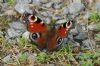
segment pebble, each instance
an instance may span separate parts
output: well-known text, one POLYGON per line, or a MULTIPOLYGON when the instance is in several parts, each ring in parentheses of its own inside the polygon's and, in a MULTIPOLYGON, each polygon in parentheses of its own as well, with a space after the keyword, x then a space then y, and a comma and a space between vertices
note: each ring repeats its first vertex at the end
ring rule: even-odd
POLYGON ((22 35, 26 30, 26 27, 24 26, 25 25, 20 22, 21 21, 16 21, 14 22, 13 22, 9 24, 10 28, 7 29, 7 32, 8 38, 15 38, 22 35))
POLYGON ((52 19, 45 17, 47 18, 42 18, 43 21, 47 23, 45 24, 50 24, 51 20, 52 19))
POLYGON ((41 16, 49 17, 47 16, 50 15, 46 12, 41 12, 41 16))
POLYGON ((61 7, 61 5, 56 3, 53 3, 52 6, 53 9, 60 9, 61 7))
POLYGON ((81 0, 73 0, 74 3, 81 3, 81 0))
POLYGON ((69 12, 68 8, 67 7, 63 7, 63 12, 62 13, 63 15, 67 15, 69 12))
POLYGON ((27 4, 32 2, 32 0, 16 0, 17 3, 20 3, 27 4))
POLYGON ((43 7, 50 8, 52 6, 53 2, 48 2, 50 3, 43 4, 43 7))
POLYGON ((53 15, 53 13, 49 11, 45 11, 48 13, 48 17, 52 17, 53 15))
POLYGON ((98 27, 97 26, 93 24, 94 25, 89 25, 87 28, 90 30, 94 30, 98 27))
POLYGON ((78 13, 84 9, 85 7, 83 4, 79 3, 70 3, 72 4, 68 5, 69 12, 70 14, 74 14, 78 13))
POLYGON ((41 5, 40 0, 32 0, 32 4, 39 6, 41 5))
POLYGON ((91 14, 88 10, 83 17, 83 19, 88 19, 90 16, 91 14))
POLYGON ((19 3, 15 5, 15 10, 21 14, 26 13, 24 12, 31 13, 32 15, 32 10, 30 8, 28 4, 19 3))
POLYGON ((63 16, 61 15, 57 15, 59 14, 55 15, 52 15, 52 19, 55 20, 63 20, 63 16))
POLYGON ((91 49, 95 48, 95 41, 90 39, 85 39, 87 40, 81 41, 83 42, 82 47, 82 48, 91 49))
POLYGON ((63 0, 50 0, 55 3, 59 3, 63 2, 63 0))
POLYGON ((96 2, 95 6, 97 11, 100 11, 100 2, 96 2))
POLYGON ((87 30, 87 28, 86 24, 82 22, 83 23, 80 23, 82 30, 85 31, 87 30))
POLYGON ((70 32, 72 35, 77 35, 78 34, 78 30, 75 28, 73 29, 71 29, 70 32))
POLYGON ((22 36, 24 38, 27 40, 29 40, 29 36, 30 32, 28 31, 27 31, 23 33, 22 36))
POLYGON ((95 31, 99 31, 100 29, 100 23, 96 23, 98 24, 92 24, 86 27, 90 30, 95 31))
POLYGON ((59 20, 55 23, 57 24, 61 24, 67 22, 67 20, 65 19, 61 19, 63 20, 59 20))
POLYGON ((84 32, 79 32, 77 36, 76 36, 73 38, 77 40, 81 40, 81 41, 86 39, 87 37, 88 39, 88 35, 84 32))
POLYGON ((44 4, 45 3, 47 3, 51 1, 49 0, 37 0, 40 2, 44 4))
POLYGON ((73 45, 73 47, 79 47, 80 45, 80 43, 74 40, 73 35, 69 34, 67 38, 68 38, 68 42, 67 40, 68 43, 73 45))
POLYGON ((26 29, 25 25, 19 21, 15 21, 9 24, 10 28, 12 28, 16 30, 21 30, 25 31, 26 29))
POLYGON ((8 55, 1 60, 6 63, 10 61, 11 59, 11 55, 8 55))
POLYGON ((15 31, 14 29, 10 28, 7 30, 8 37, 11 38, 15 38, 20 35, 20 34, 15 31))
POLYGON ((0 0, 0 3, 4 2, 2 1, 4 0, 0 0))

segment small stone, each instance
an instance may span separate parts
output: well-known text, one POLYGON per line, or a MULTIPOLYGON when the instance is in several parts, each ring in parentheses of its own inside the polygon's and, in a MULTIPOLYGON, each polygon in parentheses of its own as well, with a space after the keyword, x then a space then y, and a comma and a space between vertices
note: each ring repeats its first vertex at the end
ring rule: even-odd
POLYGON ((27 4, 32 2, 32 0, 16 0, 17 3, 22 3, 27 4))
POLYGON ((90 17, 91 13, 90 12, 86 12, 84 16, 83 15, 83 19, 88 19, 90 17))
POLYGON ((84 9, 85 7, 83 4, 79 3, 72 3, 68 6, 69 12, 70 14, 74 14, 78 13, 84 9))
POLYGON ((0 3, 4 2, 2 1, 4 0, 0 0, 0 3))
POLYGON ((83 41, 81 42, 83 42, 82 47, 82 48, 91 49, 95 48, 95 41, 93 40, 88 39, 83 41))
POLYGON ((64 6, 62 14, 64 15, 68 14, 68 9, 69 8, 65 7, 64 6))
POLYGON ((53 15, 53 13, 49 11, 45 11, 48 13, 48 17, 52 17, 53 15))
POLYGON ((17 22, 13 22, 10 24, 10 28, 7 30, 8 37, 11 38, 15 38, 22 35, 22 33, 26 31, 26 29, 24 25, 25 24, 23 24, 20 22, 15 21, 17 22))
POLYGON ((42 18, 43 21, 47 23, 45 24, 50 24, 51 21, 50 18, 42 18))
POLYGON ((94 30, 98 27, 97 26, 93 24, 94 25, 89 25, 88 28, 90 30, 94 30))
POLYGON ((41 12, 41 15, 47 17, 48 15, 48 13, 46 12, 41 12))
POLYGON ((7 30, 8 37, 11 38, 15 38, 20 35, 20 34, 15 31, 14 29, 10 28, 7 30))
POLYGON ((63 19, 61 20, 59 20, 55 23, 60 24, 67 22, 67 20, 63 19))
POLYGON ((15 38, 16 37, 10 37, 7 35, 4 37, 7 39, 4 39, 8 42, 6 43, 12 44, 16 44, 17 42, 15 38))
POLYGON ((99 10, 100 12, 100 2, 96 2, 95 6, 98 12, 99 10))
POLYGON ((22 37, 26 39, 27 40, 29 40, 29 36, 30 32, 28 31, 27 31, 23 33, 22 37))
POLYGON ((56 9, 60 9, 61 7, 61 5, 56 3, 53 3, 52 6, 52 8, 56 9))
POLYGON ((31 0, 33 1, 32 4, 36 5, 40 5, 40 0, 31 0))
POLYGON ((5 62, 6 63, 10 61, 11 59, 11 55, 8 55, 2 59, 4 63, 5 62))
POLYGON ((55 15, 52 16, 53 20, 63 20, 63 17, 60 15, 56 15, 54 16, 55 15))
POLYGON ((83 31, 86 31, 87 29, 87 27, 85 23, 80 23, 80 25, 83 31))
POLYGON ((73 29, 71 29, 70 32, 72 35, 77 35, 78 34, 78 30, 75 28, 73 29))
POLYGON ((16 30, 21 30, 25 31, 26 29, 25 25, 23 24, 19 21, 15 21, 9 24, 10 26, 10 28, 12 28, 16 30))
POLYGON ((63 2, 63 0, 50 0, 55 3, 59 3, 63 2))
POLYGON ((42 3, 46 3, 50 2, 50 0, 37 0, 42 3))
POLYGON ((73 48, 78 47, 80 47, 80 43, 75 41, 74 39, 69 38, 68 43, 72 44, 73 46, 73 48))
POLYGON ((25 25, 20 22, 15 21, 17 22, 13 22, 10 24, 10 28, 8 30, 7 28, 7 33, 9 38, 15 38, 22 35, 26 30, 25 26, 23 26, 25 25))
POLYGON ((81 3, 81 0, 73 0, 74 3, 81 3))
POLYGON ((0 18, 1 17, 5 14, 0 14, 0 18))
POLYGON ((74 39, 79 40, 83 40, 87 38, 89 36, 84 32, 79 32, 77 36, 74 37, 74 39))
POLYGON ((26 13, 24 12, 31 13, 32 15, 32 10, 30 8, 28 4, 26 4, 20 3, 19 5, 19 3, 15 5, 15 10, 21 14, 26 13))
POLYGON ((52 6, 53 2, 48 2, 50 3, 43 4, 43 7, 50 8, 52 6))
POLYGON ((100 31, 100 23, 96 23, 98 24, 92 24, 86 27, 90 30, 95 31, 100 31))

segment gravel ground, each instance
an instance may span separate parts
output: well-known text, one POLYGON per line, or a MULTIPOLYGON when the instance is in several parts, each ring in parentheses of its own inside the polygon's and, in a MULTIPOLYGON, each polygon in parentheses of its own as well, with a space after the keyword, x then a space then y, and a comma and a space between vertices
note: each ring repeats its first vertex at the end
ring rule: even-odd
POLYGON ((46 66, 50 65, 51 66, 65 66, 69 64, 69 66, 93 66, 100 66, 100 24, 100 0, 58 0, 14 0, 16 1, 10 0, 0 0, 0 66, 46 66), (48 53, 44 52, 46 51, 41 51, 35 46, 33 46, 29 37, 30 32, 27 30, 27 26, 26 23, 23 22, 22 17, 25 13, 29 13, 34 15, 42 19, 48 26, 54 22, 57 27, 63 23, 67 22, 70 20, 72 20, 73 25, 69 32, 68 37, 64 38, 64 45, 60 50, 48 53), (67 51, 61 49, 64 48, 68 47, 67 51), (96 61, 95 59, 97 59, 97 62, 92 65, 92 62, 96 61), (71 44, 71 47, 69 47, 70 45, 68 44, 71 44), (57 53, 59 54, 61 55, 57 55, 57 53), (86 61, 88 63, 86 65, 86 61), (90 57, 91 55, 92 59, 90 57), (62 53, 61 50, 63 51, 62 53), (91 62, 88 62, 87 61, 89 61, 91 62))

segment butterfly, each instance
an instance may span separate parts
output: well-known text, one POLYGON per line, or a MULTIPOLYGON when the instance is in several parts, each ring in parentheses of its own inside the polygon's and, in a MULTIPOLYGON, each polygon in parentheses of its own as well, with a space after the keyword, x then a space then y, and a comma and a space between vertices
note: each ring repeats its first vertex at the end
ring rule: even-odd
POLYGON ((52 51, 62 46, 62 44, 64 40, 64 37, 65 39, 68 35, 68 33, 72 25, 72 22, 70 21, 66 22, 55 28, 56 27, 50 27, 45 23, 38 17, 30 14, 28 14, 24 17, 24 21, 27 22, 27 28, 30 33, 29 38, 30 36, 31 41, 36 43, 37 47, 41 50, 46 49, 48 51, 52 51))

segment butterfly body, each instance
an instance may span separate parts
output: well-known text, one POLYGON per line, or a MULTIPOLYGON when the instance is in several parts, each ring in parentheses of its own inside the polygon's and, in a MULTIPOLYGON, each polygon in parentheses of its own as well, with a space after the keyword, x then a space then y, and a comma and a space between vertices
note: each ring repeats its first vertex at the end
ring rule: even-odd
POLYGON ((29 15, 28 18, 28 24, 27 28, 28 26, 28 30, 30 33, 30 39, 37 44, 38 48, 41 49, 47 49, 47 51, 51 51, 56 49, 60 46, 62 45, 63 39, 67 37, 68 33, 69 30, 72 24, 72 22, 70 21, 66 23, 63 24, 57 28, 53 27, 50 27, 45 24, 41 19, 33 15, 29 15))

